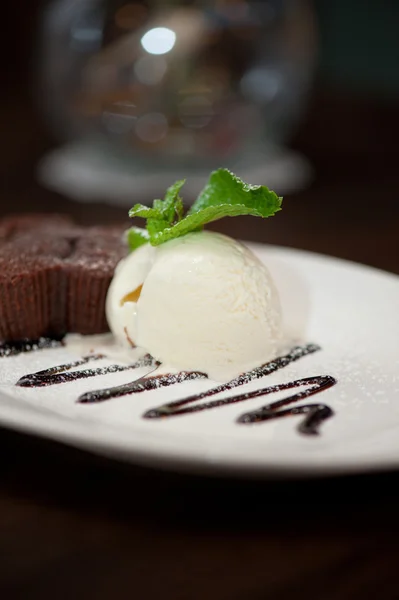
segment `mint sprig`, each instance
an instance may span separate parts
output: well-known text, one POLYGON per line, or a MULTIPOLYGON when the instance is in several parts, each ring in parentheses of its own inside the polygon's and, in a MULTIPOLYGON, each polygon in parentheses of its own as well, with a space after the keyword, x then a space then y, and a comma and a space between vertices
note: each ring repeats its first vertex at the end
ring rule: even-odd
POLYGON ((244 182, 238 177, 226 169, 220 169, 211 173, 210 179, 187 214, 183 216, 183 202, 179 195, 180 191, 186 180, 178 181, 168 189, 164 200, 154 200, 152 208, 139 204, 135 205, 129 212, 129 217, 141 217, 147 219, 147 231, 134 228, 128 232, 129 245, 132 251, 147 241, 156 246, 168 241, 202 229, 204 225, 222 218, 243 215, 250 215, 265 218, 272 216, 281 209, 282 199, 265 186, 251 185, 244 182))

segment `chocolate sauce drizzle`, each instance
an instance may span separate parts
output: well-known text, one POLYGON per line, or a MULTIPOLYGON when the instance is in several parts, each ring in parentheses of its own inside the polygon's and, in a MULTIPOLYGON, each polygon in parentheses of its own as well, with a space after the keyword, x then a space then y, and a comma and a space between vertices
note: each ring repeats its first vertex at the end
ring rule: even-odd
POLYGON ((267 395, 276 392, 284 390, 293 389, 297 387, 308 386, 307 389, 260 408, 254 411, 242 414, 237 420, 237 423, 248 424, 263 422, 269 420, 288 416, 305 415, 305 419, 298 425, 299 432, 308 435, 315 435, 319 433, 318 429, 321 423, 334 415, 333 410, 328 406, 324 404, 311 404, 279 410, 285 406, 300 401, 330 388, 337 384, 336 379, 328 375, 326 376, 317 376, 303 379, 288 383, 268 387, 253 393, 245 394, 233 398, 234 402, 238 402, 263 395, 267 395))
POLYGON ((63 344, 62 339, 40 338, 37 340, 24 340, 16 342, 0 343, 0 358, 4 358, 18 355, 22 353, 26 353, 44 349, 51 349, 61 347, 63 344))
MULTIPOLYGON (((151 376, 146 376, 132 382, 123 385, 110 388, 97 390, 83 394, 78 400, 79 403, 94 403, 103 402, 114 398, 156 389, 163 387, 167 387, 187 381, 203 379, 207 379, 207 375, 200 372, 187 372, 183 371, 175 375, 171 374, 151 376)), ((193 396, 178 402, 188 403, 208 397, 218 393, 232 389, 245 384, 272 373, 307 355, 320 350, 320 347, 314 344, 309 344, 302 347, 296 347, 288 354, 253 370, 243 374, 227 383, 218 386, 200 394, 193 396)))
POLYGON ((244 374, 226 384, 222 384, 207 391, 178 400, 148 411, 142 416, 147 419, 160 419, 173 416, 191 414, 237 403, 289 389, 308 386, 305 390, 289 396, 278 401, 242 415, 237 419, 237 423, 246 424, 252 424, 283 417, 304 414, 305 418, 299 425, 299 431, 306 435, 317 435, 320 424, 334 414, 331 408, 323 404, 312 404, 280 410, 284 407, 300 401, 334 386, 337 382, 332 376, 317 376, 268 387, 234 396, 200 404, 192 405, 194 403, 245 384, 272 373, 303 357, 320 349, 317 345, 308 345, 304 347, 296 347, 290 353, 254 370, 244 374))
MULTIPOLYGON (((173 402, 148 411, 144 414, 144 418, 151 419, 156 419, 196 413, 241 402, 285 390, 308 386, 307 389, 260 408, 254 411, 243 414, 237 419, 237 423, 246 424, 251 424, 282 417, 305 414, 306 418, 299 426, 300 432, 304 434, 317 434, 319 425, 334 414, 331 408, 323 404, 312 404, 280 410, 283 407, 302 400, 321 392, 333 386, 338 382, 331 376, 316 376, 282 384, 271 386, 234 396, 192 406, 186 406, 209 395, 206 393, 198 394, 182 400, 173 402)), ((215 388, 209 391, 210 396, 216 393, 215 388)), ((223 390, 232 388, 224 388, 223 390)))
POLYGON ((132 382, 123 385, 101 390, 85 393, 78 398, 78 403, 87 404, 103 402, 115 398, 131 394, 145 392, 163 387, 167 387, 188 381, 203 379, 207 379, 207 375, 199 372, 182 372, 175 374, 162 375, 149 377, 143 377, 132 382))
MULTIPOLYGON (((320 425, 334 414, 331 408, 324 404, 308 404, 294 408, 291 405, 328 389, 337 383, 335 379, 329 375, 308 377, 287 383, 275 385, 225 398, 199 403, 217 394, 234 389, 269 375, 308 355, 321 350, 317 344, 294 347, 289 353, 241 375, 227 383, 216 386, 206 391, 148 410, 142 417, 149 419, 161 419, 169 417, 191 414, 229 405, 287 390, 304 387, 305 389, 253 411, 245 413, 238 417, 236 422, 242 424, 253 424, 288 416, 301 415, 305 417, 298 426, 300 433, 307 435, 318 435, 320 425)), ((115 365, 101 368, 71 371, 71 369, 105 358, 101 353, 84 357, 77 361, 23 376, 16 384, 22 387, 40 387, 65 383, 81 379, 150 366, 154 370, 161 364, 147 354, 133 364, 125 366, 115 365)), ((189 381, 207 379, 207 375, 200 372, 188 372, 184 371, 176 374, 147 375, 126 384, 84 393, 76 402, 83 404, 94 404, 124 396, 167 387, 189 381)), ((22 343, 14 349, 21 352, 50 347, 56 347, 63 342, 43 340, 35 343, 22 343)))
POLYGON ((148 366, 156 368, 159 363, 155 362, 153 358, 147 354, 134 363, 126 366, 114 365, 100 368, 69 372, 73 368, 81 366, 91 362, 107 358, 101 354, 85 356, 80 360, 67 364, 57 366, 24 376, 18 381, 16 385, 22 387, 42 387, 64 383, 92 377, 130 370, 148 366))

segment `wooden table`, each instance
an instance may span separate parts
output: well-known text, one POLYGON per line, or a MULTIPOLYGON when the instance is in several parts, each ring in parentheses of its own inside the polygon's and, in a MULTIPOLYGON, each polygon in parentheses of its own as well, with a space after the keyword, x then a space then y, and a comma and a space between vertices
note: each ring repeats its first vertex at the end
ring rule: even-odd
MULTIPOLYGON (((399 532, 398 513, 399 497, 397 472, 319 480, 249 482, 180 475, 126 466, 53 443, 0 429, 0 597, 5 599, 42 600, 83 599, 254 600, 300 598, 314 598, 318 600, 391 599, 399 597, 397 539, 399 532)), ((318 175, 310 190, 285 198, 284 213, 267 223, 251 219, 227 220, 216 227, 221 230, 243 238, 312 250, 359 261, 399 273, 399 173, 396 162, 399 120, 397 109, 351 99, 332 98, 323 93, 317 96, 295 143, 311 157, 318 175)), ((106 222, 124 220, 126 212, 101 205, 81 206, 39 188, 34 179, 34 164, 50 143, 26 99, 4 98, 1 113, 1 214, 31 210, 71 212, 82 222, 106 222)))

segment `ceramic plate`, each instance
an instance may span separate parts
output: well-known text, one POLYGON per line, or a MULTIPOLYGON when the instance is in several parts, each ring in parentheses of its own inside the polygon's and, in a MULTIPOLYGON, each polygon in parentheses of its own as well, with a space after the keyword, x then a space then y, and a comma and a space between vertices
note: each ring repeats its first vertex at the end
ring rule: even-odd
MULTIPOLYGON (((156 419, 142 418, 147 411, 215 387, 215 383, 205 379, 184 382, 173 386, 127 395, 100 403, 82 404, 76 401, 81 395, 93 390, 125 384, 148 373, 148 367, 109 373, 109 365, 127 366, 109 356, 70 368, 69 373, 85 369, 102 369, 101 375, 40 387, 22 387, 14 385, 25 374, 81 360, 73 346, 39 350, 0 359, 0 423, 11 428, 40 435, 91 451, 140 464, 207 473, 268 476, 321 475, 399 467, 399 277, 367 267, 295 250, 248 244, 270 269, 280 291, 285 318, 285 326, 293 346, 300 346, 304 355, 296 361, 282 360, 279 369, 269 367, 262 378, 213 396, 208 401, 225 400, 212 408, 156 419), (293 402, 274 410, 295 409, 287 417, 248 422, 242 415, 270 416, 270 410, 258 411, 263 407, 298 394, 293 402), (306 435, 299 430, 307 418, 311 425, 321 416, 319 435, 306 435), (228 403, 225 398, 241 395, 241 402, 228 403), (305 415, 296 409, 303 405, 312 405, 305 415), (267 395, 256 396, 253 392, 266 388, 267 395), (293 389, 291 382, 305 380, 293 389), (309 396, 320 385, 319 393, 309 396)), ((102 343, 91 340, 84 355, 90 352, 107 354, 102 343)), ((187 406, 192 408, 206 402, 199 400, 187 406)))

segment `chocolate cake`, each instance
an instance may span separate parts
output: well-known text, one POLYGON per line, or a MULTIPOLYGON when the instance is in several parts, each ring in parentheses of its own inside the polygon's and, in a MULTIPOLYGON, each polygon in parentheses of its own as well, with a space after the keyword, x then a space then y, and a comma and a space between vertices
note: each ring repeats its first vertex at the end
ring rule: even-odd
POLYGON ((108 328, 105 316, 105 301, 108 288, 116 265, 128 250, 123 237, 124 227, 79 227, 68 218, 62 216, 26 215, 21 217, 11 217, 0 221, 0 342, 19 341, 25 339, 35 340, 41 337, 61 337, 67 333, 96 334, 106 332, 108 328))

